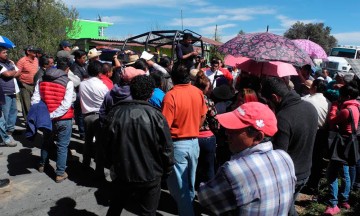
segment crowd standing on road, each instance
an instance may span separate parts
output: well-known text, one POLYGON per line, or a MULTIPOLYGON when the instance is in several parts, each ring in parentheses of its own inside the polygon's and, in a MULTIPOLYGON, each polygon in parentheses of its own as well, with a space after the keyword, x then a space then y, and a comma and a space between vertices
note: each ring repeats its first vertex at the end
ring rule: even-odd
MULTIPOLYGON (((202 206, 215 214, 244 215, 296 215, 295 202, 299 193, 306 190, 317 196, 320 178, 326 177, 329 189, 329 198, 325 214, 334 215, 340 212, 340 208, 350 209, 349 200, 350 190, 360 190, 360 163, 340 162, 329 154, 328 144, 329 131, 336 131, 344 140, 357 133, 359 119, 359 78, 352 74, 339 72, 332 78, 326 70, 313 72, 310 64, 297 68, 298 76, 289 77, 255 76, 250 71, 238 70, 235 66, 230 72, 221 59, 213 58, 207 66, 192 46, 192 35, 186 32, 176 48, 177 63, 165 55, 155 59, 152 54, 145 51, 140 55, 132 51, 126 51, 125 55, 129 55, 128 61, 122 61, 114 54, 112 64, 100 62, 101 51, 94 48, 87 52, 74 47, 67 41, 61 41, 55 59, 32 45, 24 49, 25 55, 15 63, 8 58, 7 48, 0 46, 0 146, 12 147, 21 144, 13 138, 18 111, 15 99, 20 98, 23 116, 27 123, 27 138, 31 138, 39 128, 44 134, 38 169, 41 174, 49 165, 49 152, 56 143, 56 183, 64 182, 69 177, 66 173, 68 150, 74 122, 78 127, 77 137, 84 141, 82 165, 87 169, 95 162, 95 178, 105 180, 104 168, 112 169, 112 191, 108 215, 120 215, 122 210, 130 202, 136 206, 136 215, 155 215, 160 199, 162 182, 166 184, 178 207, 178 214, 182 216, 195 216, 193 203, 196 198, 202 206), (338 183, 339 174, 344 180, 339 190, 338 183), (327 175, 321 174, 327 165, 327 175)), ((0 179, 0 189, 10 184, 9 179, 0 179)))

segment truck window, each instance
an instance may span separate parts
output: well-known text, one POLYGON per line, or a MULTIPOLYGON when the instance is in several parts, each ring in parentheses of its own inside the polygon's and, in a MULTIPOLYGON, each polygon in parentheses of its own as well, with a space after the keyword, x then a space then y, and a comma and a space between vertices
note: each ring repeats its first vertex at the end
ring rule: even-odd
POLYGON ((331 51, 330 56, 343 57, 347 58, 351 58, 353 59, 355 58, 356 50, 357 49, 341 48, 333 48, 331 51))

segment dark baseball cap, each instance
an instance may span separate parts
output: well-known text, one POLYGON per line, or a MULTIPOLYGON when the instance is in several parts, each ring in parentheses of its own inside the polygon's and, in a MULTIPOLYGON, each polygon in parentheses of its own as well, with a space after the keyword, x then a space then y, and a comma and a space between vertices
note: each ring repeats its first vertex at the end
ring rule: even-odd
POLYGON ((64 40, 60 42, 60 46, 63 47, 70 47, 73 45, 68 41, 64 40))
POLYGON ((28 51, 37 51, 35 52, 39 51, 39 48, 34 47, 36 46, 30 45, 28 46, 23 50, 28 51))

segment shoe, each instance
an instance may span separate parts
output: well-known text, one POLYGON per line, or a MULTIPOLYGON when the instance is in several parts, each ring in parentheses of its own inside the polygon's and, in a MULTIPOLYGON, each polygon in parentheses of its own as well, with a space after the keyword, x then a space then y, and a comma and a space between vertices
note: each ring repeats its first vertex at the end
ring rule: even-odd
POLYGON ((38 171, 41 173, 43 173, 45 168, 45 165, 43 164, 39 164, 38 171))
POLYGON ((341 211, 337 205, 334 207, 328 206, 325 211, 324 214, 325 215, 335 215, 339 213, 341 212, 339 211, 341 211))
POLYGON ((0 179, 0 189, 6 188, 6 187, 10 185, 10 180, 8 179, 0 179))
POLYGON ((19 142, 14 140, 15 139, 10 139, 10 141, 8 142, 4 142, 0 144, 1 146, 12 147, 16 147, 19 142))
POLYGON ((350 203, 344 202, 340 204, 340 207, 345 209, 348 210, 352 207, 348 204, 350 203))
POLYGON ((59 176, 56 176, 56 183, 59 183, 63 181, 68 178, 68 175, 65 171, 64 174, 59 176))

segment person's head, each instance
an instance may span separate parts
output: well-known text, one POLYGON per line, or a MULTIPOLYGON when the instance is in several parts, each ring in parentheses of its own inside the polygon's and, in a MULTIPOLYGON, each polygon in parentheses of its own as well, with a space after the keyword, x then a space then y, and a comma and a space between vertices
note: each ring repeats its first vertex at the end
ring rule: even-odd
POLYGON ((191 44, 192 43, 193 35, 190 33, 184 33, 183 38, 183 43, 187 44, 191 44))
POLYGON ((326 81, 318 79, 317 79, 313 81, 310 89, 310 94, 312 95, 316 93, 325 93, 327 88, 327 84, 326 81))
POLYGON ((251 102, 258 102, 258 98, 256 93, 253 89, 249 88, 245 88, 243 89, 239 92, 239 93, 241 97, 240 100, 243 100, 238 102, 241 104, 251 102))
POLYGON ((134 68, 142 70, 146 72, 148 71, 148 65, 145 59, 139 58, 141 59, 136 60, 133 66, 134 68))
POLYGON ((330 75, 328 70, 326 69, 322 69, 322 73, 325 77, 325 78, 329 76, 330 75))
POLYGON ((173 68, 171 75, 172 81, 173 79, 174 84, 187 84, 191 81, 190 76, 190 72, 188 68, 183 64, 178 64, 180 65, 175 65, 173 68))
POLYGON ((309 78, 313 71, 312 70, 311 65, 303 65, 305 66, 301 67, 301 72, 302 76, 306 79, 310 79, 309 78))
POLYGON ((50 56, 46 55, 43 55, 39 60, 39 65, 40 67, 45 69, 45 70, 54 66, 54 58, 50 56))
POLYGON ((45 55, 45 53, 43 49, 39 48, 38 49, 36 55, 37 58, 40 58, 45 55))
POLYGON ((173 62, 170 57, 166 56, 164 56, 160 58, 159 65, 165 68, 166 69, 168 69, 168 71, 171 71, 173 64, 173 62))
POLYGON ((0 61, 4 61, 8 60, 8 49, 2 46, 0 46, 0 61))
POLYGON ((300 93, 301 96, 309 95, 310 93, 310 89, 313 82, 314 81, 308 80, 305 81, 305 82, 301 84, 300 93))
POLYGON ((352 81, 347 83, 339 89, 340 99, 340 101, 345 102, 343 101, 352 100, 356 99, 359 95, 359 91, 357 83, 354 81, 352 81))
POLYGON ((213 59, 211 62, 211 70, 214 71, 218 70, 220 68, 219 61, 218 59, 213 59))
POLYGON ((66 40, 64 40, 60 42, 59 46, 59 50, 71 51, 72 44, 68 41, 66 40))
POLYGON ((253 147, 262 142, 265 137, 272 137, 277 131, 277 120, 274 113, 270 109, 269 107, 261 103, 257 102, 251 102, 243 104, 236 109, 234 111, 218 115, 217 116, 219 123, 225 128, 230 142, 229 145, 230 151, 233 153, 237 153, 242 151, 245 149, 253 147))
POLYGON ((38 50, 37 48, 31 45, 27 46, 24 50, 25 51, 25 55, 33 59, 35 58, 38 50))
POLYGON ((72 53, 74 55, 75 61, 76 62, 80 65, 84 65, 85 64, 87 59, 87 55, 85 51, 83 50, 77 50, 72 53))
POLYGON ((100 72, 109 78, 111 78, 113 74, 112 68, 111 64, 107 63, 103 63, 102 68, 102 72, 100 72))
POLYGON ((67 73, 71 65, 71 60, 68 58, 58 58, 56 64, 57 69, 59 69, 65 71, 67 73))
POLYGON ((157 70, 154 70, 150 75, 154 80, 155 86, 156 88, 160 88, 161 89, 164 82, 164 77, 162 72, 157 70))
POLYGON ((94 77, 98 76, 99 74, 100 72, 101 74, 102 68, 102 63, 98 61, 92 61, 90 62, 89 63, 88 68, 88 72, 89 76, 94 77))
POLYGON ((202 91, 204 95, 209 95, 209 94, 211 90, 211 83, 209 79, 205 74, 202 70, 198 71, 194 85, 202 91))
POLYGON ((276 106, 280 103, 283 97, 287 95, 290 91, 288 87, 284 81, 281 78, 277 77, 265 77, 262 82, 261 85, 262 86, 261 91, 261 95, 271 102, 276 106))
POLYGON ((155 86, 153 78, 149 77, 151 76, 142 75, 138 75, 133 78, 130 83, 130 89, 131 95, 134 100, 139 100, 148 101, 151 97, 153 93, 155 86))

